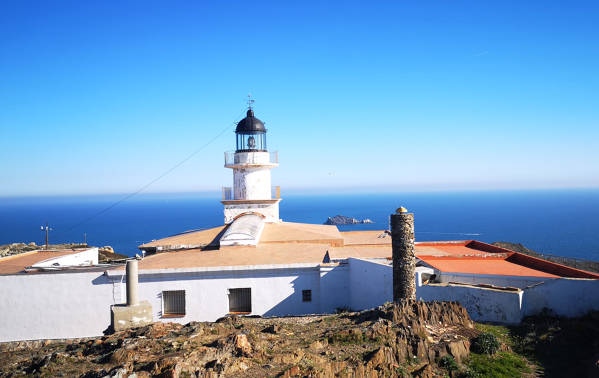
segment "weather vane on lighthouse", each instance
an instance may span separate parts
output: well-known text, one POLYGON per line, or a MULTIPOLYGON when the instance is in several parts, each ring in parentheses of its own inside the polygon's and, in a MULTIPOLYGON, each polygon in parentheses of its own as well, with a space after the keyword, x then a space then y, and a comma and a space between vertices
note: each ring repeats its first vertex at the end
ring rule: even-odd
POLYGON ((251 109, 252 109, 252 106, 255 101, 255 100, 252 99, 252 96, 250 92, 247 97, 248 97, 247 104, 248 102, 248 108, 251 109))

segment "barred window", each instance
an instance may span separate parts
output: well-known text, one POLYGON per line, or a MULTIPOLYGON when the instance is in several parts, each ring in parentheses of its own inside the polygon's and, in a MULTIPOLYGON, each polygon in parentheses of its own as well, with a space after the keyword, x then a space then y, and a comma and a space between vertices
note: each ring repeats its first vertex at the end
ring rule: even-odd
POLYGON ((302 301, 305 302, 311 302, 312 300, 312 294, 311 290, 302 290, 302 301))
POLYGON ((163 316, 184 316, 185 314, 186 303, 185 302, 185 290, 178 290, 174 291, 162 291, 162 303, 163 307, 162 312, 163 316))
POLYGON ((251 313, 251 288, 236 288, 232 289, 229 289, 229 313, 251 313))

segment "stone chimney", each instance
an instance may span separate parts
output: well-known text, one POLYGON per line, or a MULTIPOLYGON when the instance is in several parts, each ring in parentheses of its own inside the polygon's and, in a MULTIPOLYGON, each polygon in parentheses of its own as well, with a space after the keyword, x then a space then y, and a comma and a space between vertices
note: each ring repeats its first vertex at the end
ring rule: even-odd
POLYGON ((390 217, 390 223, 392 242, 393 280, 393 298, 394 302, 399 302, 403 300, 416 300, 415 275, 415 250, 414 243, 415 239, 414 234, 414 217, 413 213, 409 213, 404 207, 400 207, 390 217))
POLYGON ((128 306, 136 305, 139 303, 138 290, 138 262, 135 258, 135 260, 126 260, 126 288, 127 300, 126 302, 128 306))

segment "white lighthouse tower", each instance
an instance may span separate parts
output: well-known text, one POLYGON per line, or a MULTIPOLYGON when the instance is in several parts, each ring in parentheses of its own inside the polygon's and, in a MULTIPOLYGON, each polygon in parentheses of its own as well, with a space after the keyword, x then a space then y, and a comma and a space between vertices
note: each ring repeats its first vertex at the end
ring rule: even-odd
POLYGON ((278 152, 268 152, 266 140, 266 129, 263 122, 255 117, 251 102, 245 118, 238 122, 236 129, 236 152, 225 152, 225 167, 233 169, 233 188, 227 187, 223 188, 224 221, 227 225, 241 215, 253 213, 262 216, 265 222, 279 222, 280 188, 271 188, 271 169, 278 166, 278 152))

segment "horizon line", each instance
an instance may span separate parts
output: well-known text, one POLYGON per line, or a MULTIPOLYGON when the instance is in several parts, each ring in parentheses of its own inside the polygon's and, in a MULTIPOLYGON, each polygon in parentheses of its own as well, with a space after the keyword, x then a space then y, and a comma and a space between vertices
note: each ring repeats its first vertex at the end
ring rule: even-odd
MULTIPOLYGON (((288 188, 283 194, 286 192, 291 195, 299 195, 303 194, 308 195, 361 194, 365 195, 372 194, 407 194, 430 193, 450 193, 473 192, 504 192, 527 191, 564 191, 599 190, 599 186, 549 186, 545 187, 497 187, 495 188, 481 187, 444 188, 406 189, 391 190, 374 187, 302 187, 288 188)), ((127 196, 132 194, 132 192, 116 192, 60 193, 38 194, 39 193, 19 194, 10 194, 0 195, 0 199, 34 198, 61 197, 88 197, 111 196, 127 196)), ((194 191, 184 190, 182 191, 151 191, 138 193, 134 196, 163 195, 215 195, 220 196, 221 190, 200 190, 194 191)))

